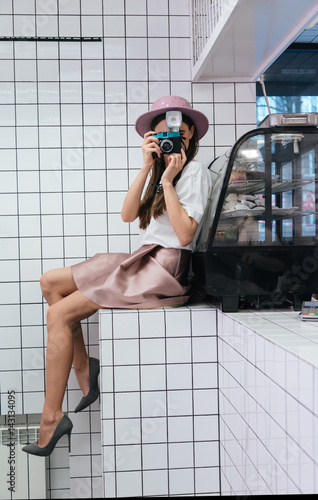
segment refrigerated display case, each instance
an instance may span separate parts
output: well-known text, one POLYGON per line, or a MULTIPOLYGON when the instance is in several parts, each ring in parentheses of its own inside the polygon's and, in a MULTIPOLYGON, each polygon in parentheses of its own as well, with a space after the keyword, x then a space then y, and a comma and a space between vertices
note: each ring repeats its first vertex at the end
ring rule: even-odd
POLYGON ((193 259, 193 268, 197 281, 204 285, 207 294, 216 298, 221 302, 223 311, 237 311, 238 307, 251 304, 257 308, 278 306, 288 302, 292 304, 295 310, 300 310, 302 301, 309 300, 318 290, 317 182, 318 172, 318 131, 316 125, 317 114, 304 123, 303 114, 299 114, 298 121, 292 115, 290 122, 284 125, 278 120, 278 126, 267 126, 274 119, 264 121, 260 128, 252 130, 240 138, 230 151, 213 162, 210 168, 214 176, 214 187, 193 259))

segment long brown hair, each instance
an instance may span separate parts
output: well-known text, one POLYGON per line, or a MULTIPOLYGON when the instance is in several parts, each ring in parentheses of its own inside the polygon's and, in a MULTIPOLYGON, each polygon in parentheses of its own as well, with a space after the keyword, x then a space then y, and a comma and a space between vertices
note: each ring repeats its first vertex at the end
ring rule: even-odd
MULTIPOLYGON (((139 227, 144 230, 149 224, 152 217, 157 218, 162 215, 166 207, 163 189, 158 188, 163 173, 165 169, 165 162, 162 154, 161 158, 156 157, 152 170, 152 174, 145 192, 144 196, 141 201, 139 209, 139 227)), ((196 128, 194 128, 194 133, 189 143, 189 146, 186 152, 187 159, 183 168, 196 156, 199 145, 196 128)), ((158 123, 165 119, 165 113, 155 117, 151 125, 151 130, 154 130, 158 123)), ((194 124, 190 118, 183 114, 183 122, 188 126, 189 130, 194 124)), ((174 187, 182 175, 182 170, 174 179, 173 183, 174 187)))

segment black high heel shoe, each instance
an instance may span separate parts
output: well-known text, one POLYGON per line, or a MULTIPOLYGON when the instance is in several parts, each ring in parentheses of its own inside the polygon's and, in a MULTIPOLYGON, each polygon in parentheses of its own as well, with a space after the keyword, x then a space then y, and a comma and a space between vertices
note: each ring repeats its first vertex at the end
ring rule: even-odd
POLYGON ((75 413, 81 411, 91 405, 98 397, 100 393, 98 383, 98 376, 100 371, 100 367, 99 360, 95 358, 89 357, 89 374, 90 386, 88 394, 82 398, 80 402, 75 409, 75 413))
POLYGON ((30 454, 40 456, 46 456, 50 455, 53 451, 58 441, 63 435, 68 434, 69 452, 71 451, 70 442, 70 437, 73 425, 70 419, 64 414, 62 418, 58 424, 51 439, 48 444, 44 447, 39 447, 37 443, 31 443, 23 447, 22 450, 30 454))

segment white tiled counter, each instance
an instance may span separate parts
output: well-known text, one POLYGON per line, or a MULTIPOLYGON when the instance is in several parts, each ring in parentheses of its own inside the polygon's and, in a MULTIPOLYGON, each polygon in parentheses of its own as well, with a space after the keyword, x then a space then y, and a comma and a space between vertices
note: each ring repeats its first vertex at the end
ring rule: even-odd
POLYGON ((222 313, 218 311, 219 378, 221 474, 221 495, 278 494, 309 494, 318 493, 318 323, 302 322, 298 312, 288 311, 222 313))
POLYGON ((160 309, 147 311, 103 310, 100 315, 101 395, 102 429, 102 470, 105 497, 142 496, 245 495, 274 494, 301 494, 318 492, 318 324, 301 322, 298 311, 270 311, 223 313, 209 305, 171 309, 160 309))
POLYGON ((194 307, 182 307, 174 309, 136 310, 100 310, 101 403, 102 425, 102 444, 104 491, 104 497, 163 496, 190 496, 206 494, 219 495, 219 457, 217 365, 216 309, 205 305, 194 307))

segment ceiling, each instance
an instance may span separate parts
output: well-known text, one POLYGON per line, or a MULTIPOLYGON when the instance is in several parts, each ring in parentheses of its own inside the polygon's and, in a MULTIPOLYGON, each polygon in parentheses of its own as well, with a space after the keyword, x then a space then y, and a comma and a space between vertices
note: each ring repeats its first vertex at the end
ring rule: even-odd
POLYGON ((318 0, 227 0, 227 6, 207 41, 198 59, 193 66, 192 75, 193 81, 256 82, 260 76, 265 75, 266 81, 277 79, 277 83, 285 81, 293 81, 300 77, 299 81, 303 82, 306 75, 308 84, 313 84, 314 71, 317 65, 316 58, 316 51, 305 47, 289 46, 293 43, 314 44, 318 41, 318 34, 317 25, 307 28, 317 21, 318 9, 318 0), (308 71, 304 73, 303 66, 308 59, 308 71), (287 72, 282 72, 283 68, 287 68, 287 72))
MULTIPOLYGON (((267 95, 286 96, 318 95, 318 22, 311 27, 304 30, 295 40, 267 69, 263 74, 267 95)), ((257 95, 263 95, 261 86, 257 84, 257 95)))

